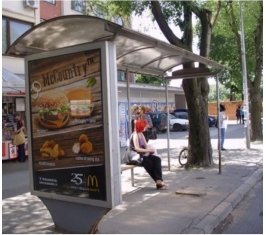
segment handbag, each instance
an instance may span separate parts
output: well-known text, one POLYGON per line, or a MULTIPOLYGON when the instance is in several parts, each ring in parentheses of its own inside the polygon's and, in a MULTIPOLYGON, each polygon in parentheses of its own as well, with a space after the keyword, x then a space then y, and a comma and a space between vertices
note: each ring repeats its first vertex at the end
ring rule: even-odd
POLYGON ((138 153, 134 151, 129 148, 127 148, 122 159, 122 164, 131 165, 141 165, 142 163, 142 159, 139 154, 140 153, 138 153))
POLYGON ((133 165, 142 165, 142 157, 143 157, 142 153, 139 153, 135 151, 133 140, 133 133, 130 138, 130 145, 126 150, 122 158, 121 164, 133 165))
POLYGON ((23 131, 18 132, 20 133, 15 134, 13 141, 13 144, 17 146, 22 144, 25 143, 25 136, 23 131))
POLYGON ((147 138, 149 139, 156 140, 157 139, 157 135, 155 131, 153 129, 149 129, 145 131, 147 131, 147 138))

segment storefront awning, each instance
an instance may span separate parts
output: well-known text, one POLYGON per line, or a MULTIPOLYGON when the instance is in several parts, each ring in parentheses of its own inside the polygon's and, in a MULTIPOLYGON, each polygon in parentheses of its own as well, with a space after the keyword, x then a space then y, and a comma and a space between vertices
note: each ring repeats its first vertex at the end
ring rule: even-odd
POLYGON ((184 78, 194 76, 194 77, 207 76, 213 76, 214 73, 209 70, 211 68, 218 72, 226 67, 214 61, 212 61, 186 50, 135 31, 114 23, 95 17, 80 15, 69 15, 51 19, 37 25, 17 39, 7 51, 6 54, 10 56, 16 56, 23 57, 34 54, 83 44, 93 42, 108 40, 116 42, 117 69, 123 71, 127 71, 135 73, 167 77, 165 73, 173 68, 187 63, 196 62, 207 65, 209 69, 202 70, 199 68, 194 74, 189 70, 180 69, 181 73, 184 78))
POLYGON ((21 78, 17 76, 11 72, 3 68, 2 69, 2 95, 5 96, 25 96, 25 81, 21 78))

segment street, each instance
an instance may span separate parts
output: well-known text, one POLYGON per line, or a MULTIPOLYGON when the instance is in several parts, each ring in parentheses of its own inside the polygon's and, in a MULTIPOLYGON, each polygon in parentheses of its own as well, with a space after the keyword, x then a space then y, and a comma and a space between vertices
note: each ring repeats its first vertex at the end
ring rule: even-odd
POLYGON ((257 183, 249 192, 244 198, 236 207, 228 217, 222 222, 220 224, 217 228, 215 228, 212 234, 262 234, 263 232, 263 180, 257 183))

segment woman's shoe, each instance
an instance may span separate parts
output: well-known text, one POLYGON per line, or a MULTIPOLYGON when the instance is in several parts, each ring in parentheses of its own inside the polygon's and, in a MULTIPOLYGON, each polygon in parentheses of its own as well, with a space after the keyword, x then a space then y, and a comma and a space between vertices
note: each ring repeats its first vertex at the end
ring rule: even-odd
POLYGON ((157 191, 158 190, 165 190, 169 187, 165 184, 163 183, 161 184, 156 184, 157 191))

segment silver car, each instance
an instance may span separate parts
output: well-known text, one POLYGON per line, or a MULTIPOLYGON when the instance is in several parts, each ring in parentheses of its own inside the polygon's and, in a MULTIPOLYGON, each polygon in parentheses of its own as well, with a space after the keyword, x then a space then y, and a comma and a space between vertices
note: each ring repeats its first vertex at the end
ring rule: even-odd
POLYGON ((178 131, 187 130, 189 127, 189 121, 187 119, 177 118, 171 114, 169 114, 169 122, 170 130, 178 131))

